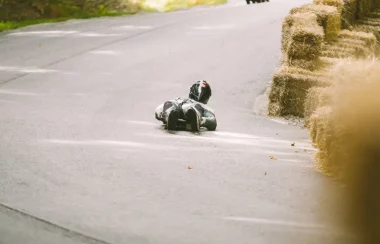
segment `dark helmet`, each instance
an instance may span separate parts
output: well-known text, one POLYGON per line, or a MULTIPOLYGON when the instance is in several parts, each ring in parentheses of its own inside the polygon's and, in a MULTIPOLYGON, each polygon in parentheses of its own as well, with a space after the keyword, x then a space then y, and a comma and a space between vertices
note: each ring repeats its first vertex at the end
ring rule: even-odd
POLYGON ((212 94, 210 85, 204 80, 200 80, 193 84, 191 88, 190 89, 189 98, 190 98, 196 101, 200 102, 204 104, 207 104, 209 99, 210 98, 212 94))

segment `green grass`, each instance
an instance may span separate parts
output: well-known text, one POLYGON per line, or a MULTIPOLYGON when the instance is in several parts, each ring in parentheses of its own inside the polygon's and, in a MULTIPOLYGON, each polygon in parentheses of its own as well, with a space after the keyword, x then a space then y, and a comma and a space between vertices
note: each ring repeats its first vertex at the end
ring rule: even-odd
POLYGON ((128 15, 134 14, 135 13, 122 12, 120 13, 108 13, 92 14, 80 13, 82 14, 77 14, 73 16, 62 17, 58 18, 44 19, 27 20, 21 21, 12 21, 0 22, 0 32, 4 32, 3 31, 15 29, 27 26, 45 23, 53 23, 65 21, 72 19, 86 19, 102 17, 112 17, 128 15))
MULTIPOLYGON (((131 15, 137 12, 108 12, 108 10, 104 9, 104 6, 100 6, 97 13, 87 13, 79 10, 77 7, 67 6, 62 9, 64 17, 43 19, 39 19, 18 21, 0 21, 0 32, 8 30, 16 29, 27 26, 45 23, 51 23, 60 22, 72 19, 85 19, 103 17, 112 17, 116 16, 131 15)), ((176 0, 172 0, 167 2, 164 7, 164 12, 171 11, 182 8, 188 8, 192 7, 196 5, 212 5, 223 4, 227 2, 227 0, 199 0, 192 4, 191 1, 176 0)), ((154 8, 147 5, 141 4, 141 10, 149 12, 155 12, 160 10, 154 8)))
POLYGON ((189 8, 196 6, 205 5, 210 5, 208 6, 215 5, 224 4, 229 0, 168 0, 167 2, 158 7, 152 7, 148 1, 143 2, 140 7, 145 11, 150 12, 170 12, 178 10, 178 9, 189 8))

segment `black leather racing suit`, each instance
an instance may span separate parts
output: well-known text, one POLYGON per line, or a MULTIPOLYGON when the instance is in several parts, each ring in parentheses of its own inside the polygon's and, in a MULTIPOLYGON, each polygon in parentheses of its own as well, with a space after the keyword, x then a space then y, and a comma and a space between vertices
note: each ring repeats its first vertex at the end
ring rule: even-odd
POLYGON ((217 125, 217 121, 214 113, 211 108, 190 98, 175 98, 164 103, 158 106, 155 111, 155 115, 156 119, 162 121, 165 125, 167 122, 167 116, 170 111, 174 109, 178 111, 180 115, 179 118, 180 120, 177 127, 179 129, 185 129, 187 119, 185 116, 186 112, 191 108, 194 108, 197 114, 200 127, 204 127, 209 130, 212 131, 216 130, 217 125))

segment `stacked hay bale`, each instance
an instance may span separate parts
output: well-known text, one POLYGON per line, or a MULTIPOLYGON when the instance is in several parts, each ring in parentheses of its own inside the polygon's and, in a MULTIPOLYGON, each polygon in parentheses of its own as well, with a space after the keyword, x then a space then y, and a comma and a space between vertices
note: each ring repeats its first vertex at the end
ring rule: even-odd
POLYGON ((333 81, 334 95, 331 106, 318 108, 312 117, 312 125, 310 131, 313 141, 320 150, 316 155, 318 168, 339 179, 346 183, 347 196, 346 205, 349 218, 345 221, 358 237, 358 243, 370 244, 377 243, 380 236, 379 228, 380 224, 380 196, 379 192, 380 178, 380 132, 378 128, 380 123, 380 97, 377 93, 380 89, 380 60, 353 60, 341 63, 334 71, 333 81))
POLYGON ((344 2, 342 12, 342 28, 345 29, 351 28, 354 24, 356 20, 357 16, 356 17, 357 7, 357 0, 344 0, 344 2))
POLYGON ((310 117, 309 124, 309 130, 313 145, 319 149, 315 156, 317 169, 318 169, 327 174, 332 174, 335 170, 334 166, 329 159, 331 158, 331 151, 332 153, 331 147, 334 146, 333 132, 335 128, 332 120, 331 119, 331 115, 332 111, 330 106, 323 106, 316 109, 310 117))
POLYGON ((363 17, 357 21, 355 25, 353 27, 355 30, 362 31, 370 33, 373 33, 376 37, 379 42, 380 40, 380 12, 379 10, 375 10, 375 11, 368 13, 366 17, 363 17))
POLYGON ((351 139, 352 133, 356 133, 360 134, 363 128, 359 125, 355 130, 352 126, 353 121, 367 122, 356 117, 367 111, 366 119, 370 120, 370 112, 374 115, 379 114, 380 120, 380 112, 377 112, 377 105, 372 104, 371 99, 375 102, 380 101, 378 94, 378 90, 369 91, 370 96, 357 99, 357 92, 363 90, 367 87, 376 85, 380 87, 380 82, 377 80, 380 75, 380 61, 374 61, 370 59, 343 59, 331 69, 331 82, 332 86, 328 88, 313 88, 309 90, 306 106, 308 115, 308 127, 313 144, 319 149, 318 153, 315 155, 317 168, 329 175, 340 178, 346 177, 344 171, 348 169, 345 164, 347 150, 344 146, 353 142, 346 141, 351 139), (358 104, 363 107, 358 110, 358 104), (376 94, 372 98, 370 94, 376 94), (368 111, 369 107, 374 111, 368 111), (361 104, 364 99, 365 103, 361 104))
POLYGON ((371 33, 356 31, 342 30, 342 14, 345 8, 343 0, 314 0, 315 4, 308 4, 291 10, 290 15, 285 18, 283 22, 282 43, 282 68, 274 74, 273 79, 272 88, 269 97, 269 115, 276 116, 293 116, 305 118, 305 125, 307 125, 312 112, 316 108, 309 104, 319 104, 319 97, 324 95, 316 93, 325 90, 321 89, 308 90, 314 87, 326 87, 330 85, 329 77, 320 73, 329 73, 326 67, 330 67, 340 59, 351 58, 366 58, 374 56, 376 48, 378 47, 375 36, 371 33))
POLYGON ((291 116, 304 117, 305 108, 304 105, 308 90, 313 87, 324 87, 329 86, 328 78, 315 71, 323 69, 329 63, 320 58, 322 53, 323 42, 332 42, 338 39, 341 28, 341 5, 331 6, 319 4, 309 4, 296 8, 292 9, 289 16, 284 19, 282 33, 282 68, 274 74, 273 79, 272 88, 269 97, 269 115, 276 116, 291 116))
POLYGON ((339 26, 339 30, 335 31, 337 32, 340 30, 343 24, 342 22, 342 18, 344 6, 344 1, 342 0, 314 0, 314 4, 318 6, 326 6, 335 7, 337 12, 336 16, 338 16, 337 18, 340 20, 336 21, 335 20, 339 26))
POLYGON ((360 0, 358 1, 357 10, 357 17, 360 18, 364 17, 370 12, 374 9, 375 5, 375 1, 373 0, 360 0))
POLYGON ((313 87, 309 89, 305 99, 304 113, 305 121, 305 125, 309 127, 310 118, 317 109, 321 107, 327 106, 331 104, 333 94, 333 90, 329 87, 313 87))
MULTIPOLYGON (((312 69, 320 55, 324 35, 323 28, 318 24, 317 15, 311 12, 306 11, 294 13, 286 17, 283 23, 282 42, 283 62, 283 66, 297 67, 299 70, 306 69, 312 69)), ((310 72, 306 73, 295 72, 295 70, 283 69, 274 74, 272 88, 269 97, 270 102, 269 107, 269 114, 282 116, 291 115, 302 116, 303 112, 303 102, 307 89, 313 86, 323 85, 324 81, 310 72)))
POLYGON ((344 31, 339 32, 338 37, 335 42, 328 43, 323 46, 322 51, 322 56, 333 58, 365 58, 370 57, 375 55, 376 48, 377 44, 376 41, 376 37, 371 33, 362 32, 356 31, 342 30, 344 31))
POLYGON ((269 114, 272 115, 288 116, 291 115, 301 117, 303 117, 305 108, 304 106, 304 102, 306 98, 307 91, 312 87, 325 87, 329 86, 328 80, 323 78, 325 77, 312 73, 303 73, 298 71, 292 70, 279 70, 273 77, 272 89, 269 95, 270 104, 269 105, 269 114))
POLYGON ((317 17, 314 13, 308 12, 298 13, 292 14, 286 17, 283 23, 282 47, 284 62, 291 64, 293 60, 299 60, 307 62, 308 61, 317 59, 319 57, 322 43, 324 36, 322 27, 318 25, 317 17))
POLYGON ((315 14, 316 14, 317 18, 318 24, 323 27, 325 34, 325 40, 327 41, 336 39, 338 34, 341 29, 341 16, 339 12, 337 7, 325 5, 308 4, 297 8, 295 8, 290 11, 291 14, 300 13, 311 12, 315 14))
MULTIPOLYGON (((380 132, 377 128, 380 123, 380 97, 377 93, 380 89, 380 61, 374 61, 375 50, 379 46, 375 36, 372 31, 359 31, 354 19, 361 17, 360 24, 365 23, 372 28, 380 28, 380 13, 370 12, 370 18, 363 19, 360 15, 371 10, 374 1, 364 0, 346 1, 330 0, 315 0, 316 4, 303 6, 292 10, 291 15, 287 20, 301 14, 315 14, 318 25, 324 29, 322 45, 318 47, 318 55, 313 56, 311 60, 312 65, 305 65, 307 59, 303 59, 289 51, 288 47, 292 41, 292 30, 290 25, 284 21, 282 49, 283 53, 283 66, 274 76, 270 96, 269 115, 294 115, 305 118, 305 125, 308 127, 313 144, 319 149, 315 156, 317 168, 326 174, 349 183, 349 199, 352 220, 349 224, 360 232, 364 244, 377 243, 380 236, 380 194, 377 186, 380 185, 380 132), (344 16, 348 12, 346 5, 355 10, 356 2, 358 7, 355 15, 351 15, 350 19, 340 25, 344 29, 354 24, 354 31, 345 29, 341 30, 334 20, 333 9, 344 16), (330 33, 328 29, 335 30, 330 33)), ((301 28, 307 29, 308 24, 301 24, 301 28)), ((316 21, 309 17, 303 19, 316 21)), ((302 48, 301 55, 306 52, 302 48)))

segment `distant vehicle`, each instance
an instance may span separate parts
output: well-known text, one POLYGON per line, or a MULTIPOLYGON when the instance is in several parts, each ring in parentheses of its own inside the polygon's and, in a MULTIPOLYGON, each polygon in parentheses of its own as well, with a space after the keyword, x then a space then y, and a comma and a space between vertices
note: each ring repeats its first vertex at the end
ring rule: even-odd
POLYGON ((266 2, 264 1, 269 2, 269 0, 246 0, 247 4, 250 4, 252 2, 253 3, 257 3, 264 2, 266 2))

